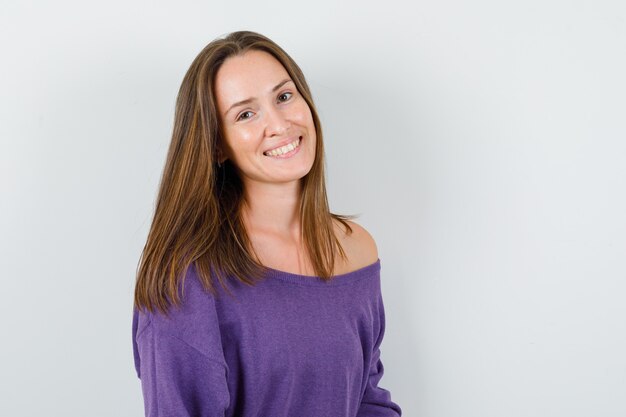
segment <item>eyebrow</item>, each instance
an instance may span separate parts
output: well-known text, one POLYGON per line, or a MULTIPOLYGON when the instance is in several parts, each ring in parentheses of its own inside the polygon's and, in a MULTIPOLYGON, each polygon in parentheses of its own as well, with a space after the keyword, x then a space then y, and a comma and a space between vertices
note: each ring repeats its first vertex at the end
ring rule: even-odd
MULTIPOLYGON (((239 101, 231 105, 228 110, 224 113, 224 117, 225 116, 234 108, 241 105, 247 104, 253 102, 256 98, 252 97, 247 99, 239 101)), ((275 86, 272 88, 271 92, 274 92, 280 88, 285 84, 289 82, 294 82, 290 79, 284 79, 275 86)))

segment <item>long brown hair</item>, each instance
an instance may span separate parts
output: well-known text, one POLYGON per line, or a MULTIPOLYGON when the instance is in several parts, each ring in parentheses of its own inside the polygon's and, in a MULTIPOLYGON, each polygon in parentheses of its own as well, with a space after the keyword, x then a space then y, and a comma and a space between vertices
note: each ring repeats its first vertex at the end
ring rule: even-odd
POLYGON ((158 310, 167 314, 171 303, 180 304, 179 289, 188 267, 193 263, 204 288, 216 295, 212 278, 214 274, 223 288, 227 275, 253 286, 263 276, 265 269, 254 252, 241 217, 243 198, 243 184, 234 165, 227 159, 221 167, 217 165, 218 149, 223 139, 214 88, 214 79, 219 68, 228 57, 242 54, 249 50, 258 50, 268 52, 283 65, 311 110, 317 135, 315 160, 310 171, 302 180, 302 193, 299 211, 303 241, 317 275, 325 281, 332 279, 337 251, 346 260, 346 255, 334 231, 333 219, 339 220, 351 234, 353 229, 344 221, 358 216, 331 214, 328 204, 325 183, 323 138, 321 125, 308 85, 300 68, 284 50, 266 36, 250 31, 237 31, 209 43, 194 59, 183 80, 176 102, 173 132, 159 188, 153 220, 139 262, 133 304, 139 309, 158 310))

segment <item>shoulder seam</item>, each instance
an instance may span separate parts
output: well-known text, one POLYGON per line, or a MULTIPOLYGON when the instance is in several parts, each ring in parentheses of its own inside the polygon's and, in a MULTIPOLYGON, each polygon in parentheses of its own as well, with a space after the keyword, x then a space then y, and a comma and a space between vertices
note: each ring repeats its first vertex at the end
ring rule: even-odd
MULTIPOLYGON (((182 343, 192 349, 205 358, 211 362, 221 366, 228 370, 227 364, 217 359, 212 358, 205 353, 201 351, 186 341, 176 336, 166 333, 159 332, 159 336, 167 337, 178 341, 182 343)), ((152 326, 152 319, 144 328, 144 329, 141 333, 137 335, 137 339, 145 333, 145 329, 152 326)), ((153 337, 156 337, 156 332, 153 332, 153 337)))
POLYGON ((208 360, 214 363, 224 367, 226 369, 227 369, 227 365, 221 361, 217 359, 215 359, 209 356, 192 345, 186 341, 175 336, 168 334, 162 334, 162 335, 176 340, 184 344, 192 349, 204 357, 208 360))
POLYGON ((147 323, 143 325, 144 326, 140 329, 138 329, 138 331, 135 336, 135 338, 136 340, 140 338, 148 327, 151 325, 152 321, 152 317, 150 316, 148 319, 147 323))

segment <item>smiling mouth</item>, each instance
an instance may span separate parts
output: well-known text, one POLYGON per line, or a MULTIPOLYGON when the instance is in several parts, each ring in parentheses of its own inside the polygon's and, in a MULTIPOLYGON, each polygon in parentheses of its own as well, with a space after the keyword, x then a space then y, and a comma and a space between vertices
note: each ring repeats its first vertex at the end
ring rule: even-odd
POLYGON ((287 145, 264 152, 265 156, 273 157, 288 156, 293 154, 295 150, 296 150, 300 147, 302 139, 302 135, 295 140, 287 145))

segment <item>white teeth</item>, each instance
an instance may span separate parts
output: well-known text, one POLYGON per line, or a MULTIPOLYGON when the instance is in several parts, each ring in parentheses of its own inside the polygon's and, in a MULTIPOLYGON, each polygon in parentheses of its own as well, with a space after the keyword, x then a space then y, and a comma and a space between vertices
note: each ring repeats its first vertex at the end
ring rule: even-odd
POLYGON ((282 147, 271 150, 264 153, 267 156, 278 156, 291 151, 299 146, 300 142, 300 137, 293 142, 289 144, 282 147))

